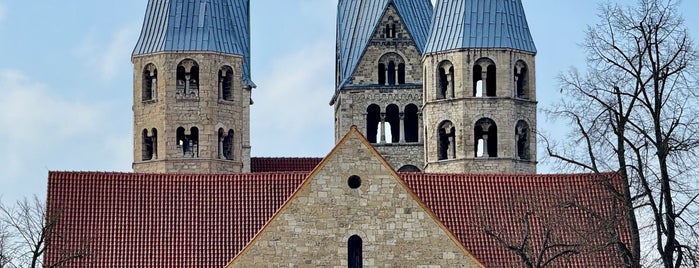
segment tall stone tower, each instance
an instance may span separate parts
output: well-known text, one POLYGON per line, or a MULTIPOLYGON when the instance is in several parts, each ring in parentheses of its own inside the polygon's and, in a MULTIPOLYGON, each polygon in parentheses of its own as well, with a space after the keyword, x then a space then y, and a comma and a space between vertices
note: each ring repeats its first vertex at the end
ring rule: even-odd
POLYGON ((358 128, 395 169, 402 171, 411 171, 422 170, 424 166, 421 107, 422 101, 422 81, 423 73, 421 60, 428 34, 432 8, 431 0, 340 0, 338 4, 337 33, 337 43, 336 92, 331 101, 335 111, 335 136, 337 141, 355 124, 358 128))
POLYGON ((148 4, 141 34, 132 56, 134 68, 133 104, 134 122, 134 160, 133 167, 135 172, 176 173, 213 173, 248 172, 250 168, 249 110, 251 102, 251 89, 255 86, 250 79, 250 55, 249 0, 150 0, 148 4))
POLYGON ((424 107, 426 172, 490 173, 536 173, 536 112, 535 61, 536 49, 527 24, 521 0, 451 0, 437 2, 423 62, 425 68, 424 107))

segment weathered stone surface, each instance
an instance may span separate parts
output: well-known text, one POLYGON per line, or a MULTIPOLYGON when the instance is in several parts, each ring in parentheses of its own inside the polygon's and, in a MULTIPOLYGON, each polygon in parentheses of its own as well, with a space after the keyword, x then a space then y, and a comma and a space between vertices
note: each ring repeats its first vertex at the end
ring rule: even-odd
POLYGON ((250 147, 249 127, 250 89, 243 86, 241 75, 243 60, 242 56, 203 52, 160 53, 132 58, 134 66, 133 104, 134 122, 134 171, 148 173, 224 173, 249 171, 250 147), (177 92, 177 65, 185 59, 195 60, 199 68, 199 87, 197 94, 183 95, 177 92), (195 127, 199 130, 198 152, 185 155, 176 135, 178 127, 183 127, 186 134, 190 134, 190 128, 195 127), (157 85, 153 100, 142 100, 143 80, 143 71, 149 63, 157 67, 157 85), (233 70, 232 93, 232 100, 222 100, 219 96, 219 69, 227 65, 233 70), (220 159, 218 129, 223 129, 226 133, 230 130, 234 131, 232 160, 220 159), (142 133, 144 129, 150 131, 157 129, 156 157, 149 160, 143 160, 143 142, 142 133))
POLYGON ((481 50, 462 50, 426 55, 423 63, 426 71, 425 75, 423 116, 424 120, 426 172, 469 173, 536 173, 536 98, 535 63, 533 54, 503 49, 483 49, 481 50), (496 97, 475 97, 473 68, 479 60, 485 58, 492 60, 496 66, 496 97), (475 126, 478 120, 484 118, 493 119, 497 128, 497 157, 476 157, 476 147, 475 126), (439 160, 438 154, 440 138, 438 127, 445 121, 453 122, 455 130, 455 157, 445 160, 439 160), (450 61, 454 67, 454 94, 442 99, 438 98, 439 68, 444 61, 450 61), (520 60, 526 63, 528 70, 528 90, 526 98, 517 96, 515 85, 515 63, 520 60), (522 159, 518 156, 516 140, 516 123, 521 120, 526 122, 530 129, 527 141, 529 159, 522 159))
POLYGON ((434 217, 381 158, 361 137, 355 129, 341 141, 316 172, 310 176, 296 193, 246 248, 228 267, 348 267, 348 239, 354 235, 361 236, 363 267, 482 267, 434 217), (361 186, 353 190, 348 184, 348 178, 353 175, 361 177, 361 186))

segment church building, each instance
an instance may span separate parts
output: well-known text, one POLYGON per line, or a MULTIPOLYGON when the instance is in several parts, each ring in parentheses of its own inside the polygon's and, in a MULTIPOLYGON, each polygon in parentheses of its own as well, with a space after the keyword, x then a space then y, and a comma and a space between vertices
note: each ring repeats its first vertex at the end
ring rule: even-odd
POLYGON ((148 0, 142 32, 133 52, 133 173, 50 171, 48 181, 47 211, 59 217, 45 260, 53 264, 72 252, 85 252, 86 256, 63 263, 61 267, 472 267, 525 267, 527 261, 557 267, 619 267, 620 260, 610 240, 628 235, 622 224, 609 224, 622 213, 607 186, 620 185, 615 174, 536 174, 536 48, 529 30, 521 0, 437 0, 434 7, 430 0, 339 0, 337 12, 336 83, 330 105, 335 116, 335 147, 323 158, 251 157, 250 120, 254 90, 276 90, 256 87, 250 68, 250 0, 148 0))

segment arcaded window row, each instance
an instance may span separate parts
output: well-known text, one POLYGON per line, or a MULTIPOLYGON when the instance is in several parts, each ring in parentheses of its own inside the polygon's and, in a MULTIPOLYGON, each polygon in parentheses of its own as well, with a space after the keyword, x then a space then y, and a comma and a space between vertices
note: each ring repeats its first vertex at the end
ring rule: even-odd
MULTIPOLYGON (((186 99, 198 99, 199 93, 199 67, 197 62, 191 59, 186 59, 177 64, 176 73, 175 94, 177 98, 186 99)), ((157 99, 158 79, 158 72, 157 68, 154 64, 150 63, 145 66, 142 75, 142 101, 153 101, 157 99)), ((233 91, 233 70, 230 66, 224 65, 218 70, 218 98, 221 100, 232 101, 234 96, 233 91)))
MULTIPOLYGON (((199 158, 199 129, 195 127, 190 128, 188 132, 184 127, 178 127, 176 131, 176 148, 180 153, 175 157, 190 158, 199 158)), ((218 141, 217 150, 217 159, 234 160, 234 132, 231 128, 227 131, 220 127, 217 132, 218 141)), ((154 128, 150 130, 146 129, 142 130, 142 160, 145 161, 154 160, 158 159, 157 151, 158 145, 157 139, 158 135, 158 130, 154 128)))
MULTIPOLYGON (((495 97, 497 94, 497 67, 494 61, 488 58, 482 58, 477 60, 472 69, 472 97, 495 97)), ((436 99, 450 99, 455 97, 455 91, 456 77, 454 65, 450 61, 446 60, 439 64, 437 70, 436 99)), ((513 75, 516 98, 528 99, 530 95, 529 90, 529 77, 527 65, 524 61, 518 60, 514 66, 513 75)))
MULTIPOLYGON (((473 128, 474 145, 473 149, 474 157, 481 157, 485 158, 492 157, 498 157, 498 127, 495 121, 489 118, 482 118, 477 121, 473 128)), ((455 125, 449 120, 440 123, 437 129, 438 141, 437 148, 439 160, 456 159, 457 138, 455 125)), ((521 160, 530 160, 530 136, 531 134, 529 126, 525 121, 519 120, 515 126, 515 137, 513 137, 515 141, 516 147, 517 158, 521 160)))
POLYGON ((366 124, 367 122, 366 136, 370 143, 410 143, 419 142, 419 110, 416 104, 407 104, 401 112, 399 106, 394 104, 388 105, 383 112, 378 104, 370 104, 367 109, 367 113, 366 124))

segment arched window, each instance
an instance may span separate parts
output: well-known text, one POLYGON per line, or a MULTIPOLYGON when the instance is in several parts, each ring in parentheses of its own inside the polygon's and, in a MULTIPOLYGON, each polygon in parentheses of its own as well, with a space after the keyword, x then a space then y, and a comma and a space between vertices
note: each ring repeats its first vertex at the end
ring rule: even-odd
POLYGON ((400 63, 399 65, 398 63, 398 84, 405 84, 405 65, 404 63, 400 63))
POLYGON ((367 109, 367 118, 366 123, 367 121, 366 132, 367 130, 366 137, 370 143, 377 143, 378 139, 377 136, 381 121, 381 108, 375 104, 371 104, 367 109))
POLYGON ((385 85, 386 83, 386 65, 383 63, 379 63, 378 68, 378 80, 380 85, 385 85))
POLYGON ((405 165, 398 169, 398 172, 421 172, 421 170, 417 167, 413 165, 405 165))
POLYGON ((482 58, 477 61, 473 68, 473 96, 478 97, 487 96, 492 97, 496 96, 496 66, 494 62, 490 59, 486 58, 482 58))
POLYGON ((363 267, 362 252, 362 238, 357 235, 352 235, 348 240, 348 268, 359 268, 363 267))
POLYGON ((148 64, 144 69, 142 79, 142 101, 147 101, 154 100, 157 95, 157 68, 152 64, 148 64))
POLYGON ((529 83, 528 70, 527 66, 525 62, 521 60, 516 62, 514 70, 514 81, 516 89, 516 95, 518 98, 529 99, 529 83))
POLYGON ((387 85, 405 84, 405 63, 403 58, 399 54, 392 52, 384 54, 379 60, 378 67, 378 83, 381 85, 387 85))
POLYGON ((141 139, 142 137, 142 147, 141 160, 145 161, 152 160, 153 158, 153 154, 154 150, 153 145, 153 141, 152 137, 148 135, 148 130, 144 128, 143 133, 141 139))
POLYGON ((477 121, 474 128, 474 151, 476 157, 497 157, 497 146, 498 142, 497 133, 497 127, 495 123, 492 119, 484 118, 477 121))
POLYGON ((530 160, 530 150, 529 146, 530 142, 530 130, 528 125, 525 121, 521 120, 517 122, 515 129, 517 151, 517 155, 519 159, 524 160, 530 160))
POLYGON ((392 104, 387 106, 386 111, 385 121, 390 125, 390 129, 386 128, 385 131, 386 133, 390 133, 391 137, 390 139, 386 138, 388 143, 398 143, 400 140, 400 118, 398 105, 392 104))
POLYGON ((218 157, 219 159, 234 160, 233 148, 234 132, 232 129, 227 132, 225 132, 223 128, 219 128, 218 133, 218 152, 219 150, 218 157))
POLYGON ((388 77, 388 84, 391 85, 395 85, 396 83, 396 68, 395 63, 394 61, 390 61, 389 60, 387 73, 388 77))
POLYGON ((198 158, 198 145, 199 137, 198 132, 199 132, 197 127, 192 127, 188 136, 185 132, 185 130, 183 127, 179 127, 176 133, 177 145, 178 149, 181 149, 183 154, 182 155, 183 157, 198 158))
POLYGON ((392 16, 389 16, 388 18, 389 22, 385 25, 384 30, 384 34, 385 38, 396 38, 396 24, 392 16))
POLYGON ((404 114, 404 133, 406 142, 419 142, 419 126, 418 109, 415 104, 410 104, 405 107, 404 114))
POLYGON ((448 121, 443 121, 438 128, 438 160, 455 159, 455 144, 455 128, 452 122, 448 121))
POLYGON ((178 97, 197 97, 199 93, 199 68, 197 63, 193 60, 189 59, 185 59, 178 64, 177 71, 177 76, 176 93, 178 97))
POLYGON ((224 66, 218 71, 218 77, 219 99, 223 100, 232 101, 233 99, 233 72, 232 68, 228 66, 224 66))
POLYGON ((440 63, 438 70, 438 80, 437 99, 441 99, 452 98, 454 97, 454 69, 453 64, 449 61, 444 61, 440 63))

